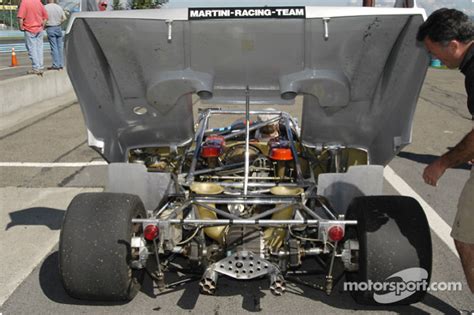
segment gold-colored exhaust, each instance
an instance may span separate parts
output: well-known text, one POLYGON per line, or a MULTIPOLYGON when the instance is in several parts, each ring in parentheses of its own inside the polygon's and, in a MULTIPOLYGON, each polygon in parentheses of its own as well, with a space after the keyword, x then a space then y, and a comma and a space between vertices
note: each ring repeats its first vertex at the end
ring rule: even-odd
POLYGON ((304 192, 303 188, 297 187, 279 186, 275 186, 270 189, 270 191, 273 195, 284 196, 297 196, 304 192))
POLYGON ((286 168, 287 161, 277 161, 277 165, 276 170, 277 176, 282 179, 285 176, 286 168))
POLYGON ((213 183, 198 182, 194 182, 191 186, 190 189, 194 192, 198 194, 209 195, 213 195, 222 193, 224 191, 223 187, 217 184, 213 183))
MULTIPOLYGON (((224 191, 223 187, 217 184, 211 183, 205 183, 195 182, 191 185, 190 189, 194 192, 198 194, 209 195, 214 195, 222 193, 224 191)), ((204 228, 204 233, 209 237, 217 241, 222 245, 225 230, 227 226, 217 226, 215 227, 210 227, 204 228)), ((198 214, 200 219, 217 219, 217 214, 213 211, 207 209, 201 206, 196 206, 198 214)), ((215 204, 208 203, 208 206, 215 208, 215 204)))
MULTIPOLYGON (((272 252, 277 251, 283 244, 285 237, 287 231, 283 228, 279 228, 269 227, 264 232, 264 240, 267 245, 271 248, 272 252)), ((275 186, 270 190, 273 195, 284 196, 297 196, 304 192, 304 189, 299 187, 275 186)), ((293 213, 293 209, 291 205, 277 212, 272 215, 272 220, 285 220, 290 219, 293 213)))

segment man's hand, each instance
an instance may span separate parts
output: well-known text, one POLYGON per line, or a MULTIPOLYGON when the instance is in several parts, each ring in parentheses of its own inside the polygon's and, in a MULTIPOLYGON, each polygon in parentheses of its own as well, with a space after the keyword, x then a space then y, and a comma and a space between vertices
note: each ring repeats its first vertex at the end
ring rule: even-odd
POLYGON ((18 17, 19 30, 21 31, 25 31, 23 24, 23 19, 19 18, 18 17))
POLYGON ((425 182, 426 183, 433 186, 436 186, 439 179, 444 173, 447 168, 444 164, 442 159, 437 159, 426 167, 424 170, 423 174, 423 178, 425 182))

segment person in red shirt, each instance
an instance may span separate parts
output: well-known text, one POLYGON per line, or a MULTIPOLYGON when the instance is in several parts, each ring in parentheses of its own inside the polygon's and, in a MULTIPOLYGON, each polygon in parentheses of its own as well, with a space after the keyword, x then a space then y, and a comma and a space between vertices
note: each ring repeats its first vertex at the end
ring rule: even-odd
POLYGON ((98 3, 99 9, 100 11, 104 11, 107 10, 107 0, 103 0, 99 1, 99 5, 98 3))
POLYGON ((24 31, 25 35, 25 42, 29 57, 32 63, 32 70, 28 73, 38 74, 42 74, 44 68, 43 61, 43 29, 48 17, 46 10, 40 0, 22 0, 20 6, 17 16, 20 30, 24 31))

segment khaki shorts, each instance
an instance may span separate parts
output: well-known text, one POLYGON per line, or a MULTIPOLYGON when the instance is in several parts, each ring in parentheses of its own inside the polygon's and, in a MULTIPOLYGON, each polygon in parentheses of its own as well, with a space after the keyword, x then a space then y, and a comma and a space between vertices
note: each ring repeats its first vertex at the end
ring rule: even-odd
POLYGON ((459 199, 458 206, 458 210, 454 222, 452 229, 451 235, 454 239, 465 243, 474 244, 474 168, 472 168, 470 176, 463 189, 459 199))

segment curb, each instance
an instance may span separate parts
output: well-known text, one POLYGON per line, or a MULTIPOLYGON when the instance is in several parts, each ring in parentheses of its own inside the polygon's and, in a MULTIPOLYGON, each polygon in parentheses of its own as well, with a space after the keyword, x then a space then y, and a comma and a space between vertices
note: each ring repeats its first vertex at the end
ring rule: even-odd
POLYGON ((73 91, 69 91, 69 92, 51 99, 36 103, 31 106, 24 107, 12 112, 5 114, 0 115, 0 138, 3 131, 10 128, 14 127, 19 126, 23 123, 33 118, 63 107, 71 106, 72 104, 77 103, 77 99, 75 94, 73 91))
POLYGON ((62 70, 63 71, 48 71, 44 72, 43 76, 33 75, 28 75, 0 81, 0 94, 2 97, 0 100, 0 115, 3 116, 23 108, 73 92, 73 89, 66 71, 62 70))

